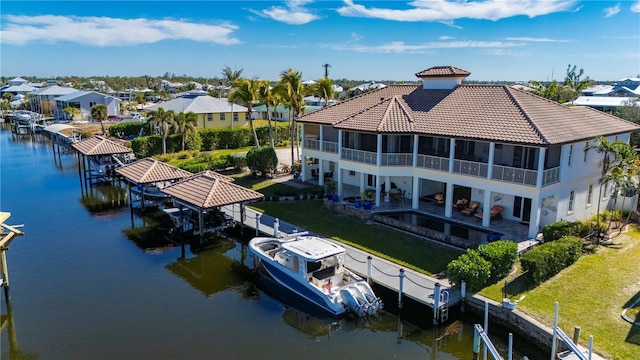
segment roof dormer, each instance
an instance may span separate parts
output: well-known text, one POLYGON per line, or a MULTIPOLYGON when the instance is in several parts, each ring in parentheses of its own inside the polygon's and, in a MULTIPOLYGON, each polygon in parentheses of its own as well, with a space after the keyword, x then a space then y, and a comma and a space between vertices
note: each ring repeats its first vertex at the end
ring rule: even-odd
POLYGON ((423 80, 423 89, 454 89, 456 86, 461 84, 463 80, 471 74, 470 72, 451 66, 436 66, 414 74, 419 78, 423 80))

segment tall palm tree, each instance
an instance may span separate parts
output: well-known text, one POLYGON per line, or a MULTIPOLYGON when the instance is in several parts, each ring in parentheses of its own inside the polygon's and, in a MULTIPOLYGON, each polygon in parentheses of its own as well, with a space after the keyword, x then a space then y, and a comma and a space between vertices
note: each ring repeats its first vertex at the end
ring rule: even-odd
POLYGON ((196 127, 197 115, 193 112, 189 112, 185 114, 183 111, 177 114, 175 121, 175 128, 178 133, 181 134, 182 140, 182 152, 185 148, 186 141, 189 135, 195 134, 197 131, 196 127))
POLYGON ((314 86, 313 91, 314 96, 324 99, 324 103, 323 107, 328 106, 329 102, 333 97, 334 95, 333 82, 329 78, 325 77, 326 78, 319 79, 314 86))
POLYGON ((166 140, 171 131, 175 126, 175 114, 173 110, 166 111, 161 107, 154 111, 149 112, 147 119, 151 127, 159 132, 160 135, 162 135, 162 140, 163 154, 166 154, 166 140))
POLYGON ((571 101, 573 101, 582 91, 590 86, 594 82, 587 77, 583 79, 584 71, 582 68, 578 70, 576 65, 568 65, 564 83, 565 87, 569 89, 571 93, 571 101))
POLYGON ((328 69, 332 66, 328 63, 323 64, 322 66, 324 69, 324 77, 327 78, 328 78, 329 71, 328 69))
POLYGON ((266 108, 269 132, 270 143, 271 147, 275 147, 275 140, 274 133, 271 120, 271 113, 270 109, 273 107, 274 111, 281 102, 280 94, 277 88, 272 88, 268 81, 263 80, 260 84, 258 95, 260 101, 266 108))
POLYGON ((108 117, 108 111, 106 105, 102 104, 97 104, 91 107, 91 115, 94 120, 99 121, 101 125, 102 135, 106 135, 106 131, 105 127, 104 122, 108 117))
POLYGON ((228 99, 230 103, 238 102, 245 105, 247 108, 247 115, 249 118, 249 123, 254 139, 255 146, 260 146, 259 142, 252 118, 253 106, 257 101, 259 97, 260 80, 253 78, 252 79, 240 78, 234 82, 233 86, 234 90, 230 95, 228 99))
POLYGON ((229 92, 226 96, 230 96, 231 90, 231 88, 236 81, 241 78, 242 73, 244 69, 236 70, 232 70, 229 66, 225 66, 221 72, 224 85, 228 86, 230 87, 229 92))
POLYGON ((301 113, 304 107, 304 103, 303 99, 304 95, 304 86, 302 83, 302 75, 299 71, 295 71, 290 68, 281 73, 280 81, 283 91, 283 99, 292 113, 291 120, 291 158, 292 164, 291 168, 294 169, 295 165, 294 148, 297 144, 297 126, 296 119, 301 113))

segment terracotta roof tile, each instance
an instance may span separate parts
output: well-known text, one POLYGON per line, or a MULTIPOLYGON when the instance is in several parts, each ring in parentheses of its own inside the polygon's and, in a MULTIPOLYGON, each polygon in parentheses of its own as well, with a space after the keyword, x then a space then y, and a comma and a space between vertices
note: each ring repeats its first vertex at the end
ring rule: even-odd
POLYGON ((168 186, 162 189, 162 191, 180 200, 197 207, 202 208, 211 208, 249 201, 261 199, 264 195, 255 191, 243 187, 226 180, 224 175, 209 171, 204 171, 182 180, 177 183, 168 186))
POLYGON ((463 70, 453 66, 436 66, 419 72, 414 75, 421 78, 430 77, 440 77, 461 76, 469 76, 471 73, 465 70, 463 70))
POLYGON ((176 180, 188 177, 193 175, 191 172, 175 167, 152 158, 144 158, 117 169, 116 172, 133 182, 140 184, 146 184, 158 182, 176 180))
POLYGON ((94 136, 90 138, 73 144, 72 143, 72 147, 84 155, 105 155, 114 154, 133 153, 132 149, 100 136, 94 136))

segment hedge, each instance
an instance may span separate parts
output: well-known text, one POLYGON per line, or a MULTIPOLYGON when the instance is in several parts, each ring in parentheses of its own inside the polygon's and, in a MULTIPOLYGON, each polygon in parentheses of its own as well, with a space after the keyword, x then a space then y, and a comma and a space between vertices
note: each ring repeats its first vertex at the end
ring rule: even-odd
POLYGON ((273 172, 277 167, 278 163, 278 159, 276 154, 274 148, 267 146, 253 147, 246 155, 246 163, 249 168, 253 171, 259 173, 263 176, 265 176, 269 173, 273 172))
POLYGON ((497 277, 508 274, 514 266, 518 256, 518 245, 514 242, 510 240, 500 240, 479 246, 477 250, 480 255, 491 264, 491 277, 497 277))
POLYGON ((475 250, 470 249, 466 253, 461 255, 455 260, 449 263, 447 267, 447 276, 451 284, 457 287, 459 287, 462 281, 466 281, 468 291, 475 292, 483 288, 491 275, 491 264, 486 260, 475 250))
POLYGON ((578 236, 580 233, 582 227, 582 223, 578 221, 576 222, 568 222, 563 220, 544 226, 542 230, 544 242, 549 242, 557 240, 565 236, 578 236))
POLYGON ((534 248, 522 256, 520 260, 523 269, 534 285, 539 284, 549 279, 579 259, 582 251, 582 240, 574 236, 565 236, 555 241, 546 243, 534 248))

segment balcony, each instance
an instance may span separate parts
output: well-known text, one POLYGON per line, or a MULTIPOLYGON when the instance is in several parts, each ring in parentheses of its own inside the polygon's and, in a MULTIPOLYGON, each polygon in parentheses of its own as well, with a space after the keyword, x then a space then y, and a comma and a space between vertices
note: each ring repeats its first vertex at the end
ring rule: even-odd
POLYGON ((381 156, 381 166, 413 166, 413 153, 383 153, 381 156))
POLYGON ((322 146, 322 151, 330 153, 338 154, 338 143, 336 142, 328 141, 324 141, 322 142, 323 148, 322 146))
POLYGON ((454 159, 454 164, 453 173, 463 174, 477 177, 481 177, 486 178, 488 175, 488 164, 485 163, 463 160, 454 159))
POLYGON ((560 176, 559 171, 560 167, 554 167, 556 168, 551 168, 543 171, 543 182, 542 186, 544 186, 556 183, 560 181, 560 176))
POLYGON ((360 150, 351 149, 347 148, 342 148, 342 159, 347 160, 368 164, 377 165, 377 153, 373 152, 369 152, 360 150))
POLYGON ((537 170, 532 170, 498 165, 494 165, 493 170, 492 179, 501 181, 514 183, 531 186, 536 186, 537 180, 537 170))
POLYGON ((314 150, 320 150, 320 141, 316 139, 305 139, 304 147, 307 149, 314 150))
POLYGON ((435 156, 425 155, 418 154, 417 159, 417 167, 420 167, 439 171, 448 172, 449 170, 449 159, 447 158, 439 157, 435 156))

